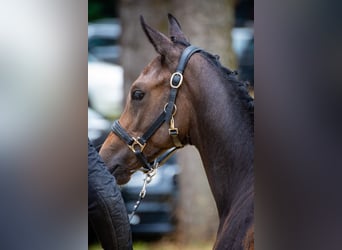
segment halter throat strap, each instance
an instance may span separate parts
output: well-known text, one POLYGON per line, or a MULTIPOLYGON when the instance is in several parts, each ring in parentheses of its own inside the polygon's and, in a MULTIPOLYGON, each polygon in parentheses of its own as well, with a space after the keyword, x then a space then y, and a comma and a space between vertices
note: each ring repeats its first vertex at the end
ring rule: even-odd
POLYGON ((175 147, 170 149, 164 154, 155 160, 154 164, 158 164, 163 161, 170 156, 171 152, 173 153, 176 149, 183 147, 183 145, 179 139, 178 134, 178 129, 174 127, 174 121, 173 117, 177 111, 175 103, 179 87, 180 87, 183 81, 183 73, 187 64, 189 60, 193 54, 202 50, 202 49, 191 45, 185 48, 182 53, 175 71, 172 75, 170 80, 170 84, 171 88, 168 102, 165 106, 163 112, 159 116, 152 124, 146 132, 140 137, 135 138, 129 135, 126 131, 120 124, 118 120, 114 121, 112 127, 112 131, 122 140, 123 140, 136 156, 142 164, 145 170, 151 170, 153 164, 149 163, 149 162, 143 152, 148 140, 161 126, 165 122, 170 123, 169 134, 174 142, 175 147))

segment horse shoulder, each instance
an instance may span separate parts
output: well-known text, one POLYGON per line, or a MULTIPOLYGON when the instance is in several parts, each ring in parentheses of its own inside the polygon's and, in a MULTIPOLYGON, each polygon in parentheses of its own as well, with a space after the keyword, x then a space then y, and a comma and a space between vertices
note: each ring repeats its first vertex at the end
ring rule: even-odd
POLYGON ((227 216, 223 216, 221 219, 221 223, 219 229, 216 242, 214 248, 218 250, 226 249, 233 250, 231 249, 242 250, 254 250, 254 211, 253 192, 248 192, 241 196, 237 203, 232 206, 227 216))

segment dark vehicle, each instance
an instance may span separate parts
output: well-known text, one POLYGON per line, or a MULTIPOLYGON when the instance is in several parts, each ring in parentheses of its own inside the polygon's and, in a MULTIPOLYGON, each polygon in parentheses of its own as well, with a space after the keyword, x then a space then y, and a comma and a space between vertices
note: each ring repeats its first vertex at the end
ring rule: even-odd
MULTIPOLYGON (((175 228, 176 218, 176 209, 178 201, 179 190, 178 181, 178 177, 180 169, 176 161, 176 157, 172 156, 164 165, 160 167, 150 183, 146 187, 147 192, 145 197, 142 201, 136 213, 131 220, 132 232, 134 234, 145 235, 149 234, 160 235, 172 232, 175 228)), ((88 136, 98 150, 110 131, 111 123, 98 113, 88 107, 88 136)), ((122 187, 122 195, 126 205, 128 213, 131 213, 135 204, 139 197, 139 194, 142 188, 145 175, 139 171, 134 174, 129 182, 122 187)), ((94 237, 89 227, 89 238, 94 237)))

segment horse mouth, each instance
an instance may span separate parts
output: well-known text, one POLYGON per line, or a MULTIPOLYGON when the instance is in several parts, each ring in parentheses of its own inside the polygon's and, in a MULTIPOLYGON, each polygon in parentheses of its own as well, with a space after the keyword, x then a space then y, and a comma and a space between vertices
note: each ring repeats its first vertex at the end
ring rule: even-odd
POLYGON ((114 176, 115 170, 120 166, 118 165, 113 166, 115 167, 109 168, 109 172, 114 176))
POLYGON ((118 164, 117 165, 113 165, 115 166, 111 168, 110 167, 109 172, 115 177, 117 184, 121 185, 125 184, 130 180, 131 176, 136 170, 133 170, 118 164))

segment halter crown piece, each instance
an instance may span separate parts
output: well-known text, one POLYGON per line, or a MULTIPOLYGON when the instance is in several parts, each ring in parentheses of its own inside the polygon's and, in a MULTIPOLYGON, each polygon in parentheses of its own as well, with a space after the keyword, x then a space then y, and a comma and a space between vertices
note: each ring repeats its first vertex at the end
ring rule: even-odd
POLYGON ((187 46, 183 51, 180 57, 176 70, 172 75, 170 81, 170 86, 171 88, 168 102, 165 104, 163 112, 160 115, 152 124, 148 130, 140 137, 135 138, 129 135, 126 131, 120 124, 118 120, 114 121, 112 127, 112 131, 122 140, 123 140, 141 162, 142 166, 145 170, 150 171, 154 164, 158 164, 165 161, 173 152, 183 146, 179 139, 178 134, 178 129, 174 125, 174 115, 176 114, 177 108, 175 104, 176 99, 178 90, 181 85, 183 81, 183 73, 188 62, 191 57, 194 53, 202 51, 203 50, 199 48, 194 46, 187 46), (157 131, 164 122, 169 123, 169 134, 171 137, 175 146, 167 151, 159 157, 155 159, 153 164, 149 163, 146 157, 143 153, 145 147, 149 138, 157 131))

